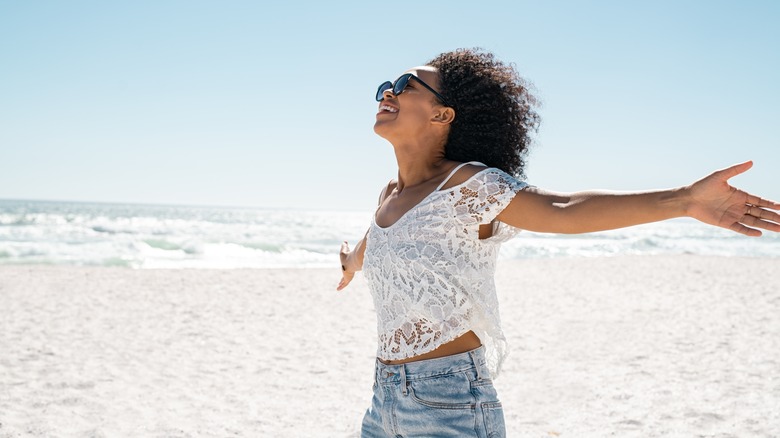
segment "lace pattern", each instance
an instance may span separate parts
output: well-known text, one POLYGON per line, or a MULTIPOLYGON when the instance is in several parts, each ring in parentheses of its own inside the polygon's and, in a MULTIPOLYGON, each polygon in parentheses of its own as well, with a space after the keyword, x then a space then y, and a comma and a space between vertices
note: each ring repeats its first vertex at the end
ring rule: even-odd
POLYGON ((429 352, 471 330, 475 332, 486 347, 490 371, 496 375, 506 353, 506 343, 501 327, 493 276, 500 243, 512 237, 519 230, 500 223, 491 238, 479 240, 479 224, 490 224, 525 185, 499 169, 485 168, 463 183, 444 190, 435 191, 401 217, 395 224, 382 229, 373 220, 368 235, 363 270, 373 296, 378 318, 378 357, 388 360, 400 360, 429 352))

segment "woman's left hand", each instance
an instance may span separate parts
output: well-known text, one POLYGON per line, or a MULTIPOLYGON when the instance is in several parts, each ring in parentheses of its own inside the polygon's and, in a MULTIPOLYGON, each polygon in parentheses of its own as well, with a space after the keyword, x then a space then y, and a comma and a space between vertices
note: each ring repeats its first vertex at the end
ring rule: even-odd
POLYGON ((749 236, 757 237, 763 235, 759 228, 780 233, 780 216, 777 212, 780 207, 780 203, 764 199, 733 187, 728 183, 729 179, 746 171, 752 167, 752 160, 717 171, 686 188, 689 193, 690 201, 688 208, 688 215, 698 220, 708 224, 725 228, 749 236))

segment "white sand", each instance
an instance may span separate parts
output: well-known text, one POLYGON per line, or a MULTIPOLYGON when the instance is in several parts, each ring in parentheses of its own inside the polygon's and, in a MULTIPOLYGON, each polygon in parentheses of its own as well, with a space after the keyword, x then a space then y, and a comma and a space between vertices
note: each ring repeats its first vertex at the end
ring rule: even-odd
MULTIPOLYGON (((185 436, 301 437, 353 436, 370 397, 376 316, 362 276, 341 293, 335 292, 338 270, 137 271, 111 268, 27 267, 0 267, 0 436, 170 437, 185 436)), ((510 261, 500 262, 497 278, 505 329, 513 350, 496 385, 503 402, 509 437, 692 437, 780 437, 780 259, 745 259, 678 256, 510 261)))

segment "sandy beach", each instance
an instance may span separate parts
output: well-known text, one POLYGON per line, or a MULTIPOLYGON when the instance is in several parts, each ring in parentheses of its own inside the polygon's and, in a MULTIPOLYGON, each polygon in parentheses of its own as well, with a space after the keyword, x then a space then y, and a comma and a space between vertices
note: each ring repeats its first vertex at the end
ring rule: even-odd
MULTIPOLYGON (((370 399, 375 345, 375 315, 365 282, 360 274, 345 292, 335 292, 339 270, 136 270, 102 267, 0 266, 0 437, 177 437, 198 436, 285 437, 354 437, 370 399)), ((780 437, 780 259, 688 256, 647 256, 581 259, 512 260, 500 262, 496 277, 504 327, 512 351, 496 384, 504 406, 508 435, 514 437, 780 437)))

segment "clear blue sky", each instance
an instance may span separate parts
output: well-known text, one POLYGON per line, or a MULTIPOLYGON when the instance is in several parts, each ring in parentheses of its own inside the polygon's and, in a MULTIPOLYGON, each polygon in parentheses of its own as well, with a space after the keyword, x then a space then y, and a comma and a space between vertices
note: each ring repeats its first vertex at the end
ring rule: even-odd
POLYGON ((461 47, 484 47, 511 63, 537 88, 543 121, 528 167, 529 183, 553 190, 661 188, 685 184, 717 168, 748 159, 757 162, 751 172, 734 180, 735 185, 780 200, 780 1, 541 2, 515 1, 382 2, 136 1, 0 1, 0 198, 132 202, 355 210, 372 209, 381 187, 397 173, 391 146, 373 133, 376 85, 445 51, 461 47))

